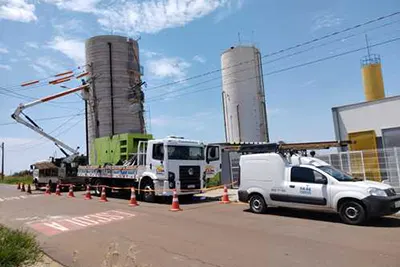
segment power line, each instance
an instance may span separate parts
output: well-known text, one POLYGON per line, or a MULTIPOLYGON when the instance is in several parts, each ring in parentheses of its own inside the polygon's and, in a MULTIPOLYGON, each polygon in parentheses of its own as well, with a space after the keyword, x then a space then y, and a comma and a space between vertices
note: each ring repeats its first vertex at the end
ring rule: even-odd
MULTIPOLYGON (((364 50, 365 47, 355 49, 351 50, 334 55, 325 57, 299 64, 269 72, 261 75, 263 77, 284 72, 290 70, 310 65, 336 58, 343 56, 360 51, 364 50)), ((369 47, 374 47, 383 45, 398 41, 400 40, 400 36, 396 38, 392 39, 371 45, 369 47)), ((212 87, 200 89, 200 90, 188 92, 184 94, 174 96, 181 96, 198 92, 201 92, 223 87, 220 85, 212 87)), ((174 90, 158 96, 148 100, 147 103, 157 101, 161 97, 166 95, 175 93, 182 90, 174 90)), ((238 83, 243 82, 260 77, 258 74, 257 76, 251 77, 246 79, 240 80, 225 84, 226 85, 238 83)))
MULTIPOLYGON (((35 121, 45 121, 58 119, 62 118, 71 117, 71 115, 66 115, 64 116, 48 117, 35 119, 35 121)), ((16 122, 9 122, 7 123, 0 123, 0 126, 13 125, 19 124, 16 122)), ((85 114, 83 113, 80 113, 72 115, 73 116, 80 116, 85 114)))
MULTIPOLYGON (((374 23, 400 14, 400 11, 388 15, 379 17, 344 29, 343 30, 334 32, 323 36, 318 38, 315 38, 311 40, 294 45, 290 47, 273 52, 262 56, 262 58, 268 57, 283 53, 288 51, 320 41, 352 30, 374 23)), ((204 73, 176 81, 160 85, 152 87, 146 90, 149 91, 154 90, 158 88, 173 85, 191 80, 199 78, 220 72, 224 70, 254 61, 254 60, 245 61, 223 68, 217 69, 204 73)))

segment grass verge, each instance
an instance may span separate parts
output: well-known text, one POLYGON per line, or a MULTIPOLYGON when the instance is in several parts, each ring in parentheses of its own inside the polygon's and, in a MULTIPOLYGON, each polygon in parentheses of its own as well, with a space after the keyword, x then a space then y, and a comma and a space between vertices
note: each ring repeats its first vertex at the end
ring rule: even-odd
POLYGON ((15 184, 19 183, 32 184, 32 180, 33 180, 32 176, 16 176, 18 177, 12 176, 5 176, 3 182, 0 178, 0 183, 9 184, 15 184))
POLYGON ((17 267, 31 265, 36 263, 40 261, 42 257, 42 253, 39 245, 36 240, 34 235, 28 232, 19 230, 13 230, 0 225, 0 266, 5 267, 17 267))

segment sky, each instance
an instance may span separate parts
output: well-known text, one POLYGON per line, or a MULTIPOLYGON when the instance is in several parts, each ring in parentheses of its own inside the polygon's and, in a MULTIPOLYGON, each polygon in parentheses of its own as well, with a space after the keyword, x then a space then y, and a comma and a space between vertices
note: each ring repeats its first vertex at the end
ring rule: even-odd
MULTIPOLYGON (((400 40, 377 46, 373 45, 400 37, 400 14, 294 49, 279 53, 275 52, 384 16, 400 11, 400 0, 375 1, 369 0, 342 0, 332 1, 310 0, 55 0, 0 0, 0 142, 5 142, 5 174, 28 168, 32 162, 62 155, 54 145, 23 125, 15 124, 10 115, 20 103, 26 103, 35 99, 65 90, 58 85, 21 87, 21 83, 32 80, 45 78, 67 70, 84 71, 76 68, 85 64, 85 40, 96 35, 113 34, 139 39, 140 61, 144 68, 143 79, 146 83, 146 114, 148 131, 158 138, 174 135, 211 142, 224 142, 224 131, 221 98, 221 72, 212 72, 221 68, 221 53, 231 46, 242 45, 256 45, 264 56, 263 65, 269 132, 271 141, 297 142, 334 140, 334 134, 331 107, 364 101, 360 59, 367 54, 366 49, 310 64, 305 63, 365 47, 365 33, 372 47, 370 51, 381 55, 386 96, 400 95, 399 79, 400 40), (189 78, 203 74, 200 78, 189 78)), ((79 95, 74 94, 50 103, 36 106, 26 111, 46 132, 51 133, 70 146, 80 148, 81 153, 85 153, 85 142, 84 105, 79 95)), ((72 87, 78 85, 78 81, 69 81, 63 86, 72 87)))

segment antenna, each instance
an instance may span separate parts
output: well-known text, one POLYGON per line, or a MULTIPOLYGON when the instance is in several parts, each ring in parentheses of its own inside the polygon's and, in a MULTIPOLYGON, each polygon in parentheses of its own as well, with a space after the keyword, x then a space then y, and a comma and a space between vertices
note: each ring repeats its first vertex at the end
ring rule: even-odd
POLYGON ((365 34, 366 45, 368 56, 369 58, 370 56, 370 49, 369 45, 368 38, 367 34, 365 34))
POLYGON ((238 32, 238 40, 240 46, 241 44, 241 39, 240 32, 238 32))
POLYGON ((252 30, 251 41, 253 45, 254 46, 255 46, 254 37, 254 30, 252 30))

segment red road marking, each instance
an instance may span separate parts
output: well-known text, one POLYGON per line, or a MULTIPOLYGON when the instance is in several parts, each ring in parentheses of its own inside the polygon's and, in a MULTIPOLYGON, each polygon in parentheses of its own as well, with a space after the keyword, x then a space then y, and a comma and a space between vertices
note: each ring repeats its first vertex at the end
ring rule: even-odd
POLYGON ((44 222, 29 224, 29 226, 35 230, 44 234, 50 236, 70 231, 77 230, 98 225, 102 225, 110 223, 116 221, 127 219, 135 216, 135 214, 128 212, 117 210, 111 210, 113 211, 102 212, 88 215, 80 216, 73 217, 65 219, 66 218, 44 222))

